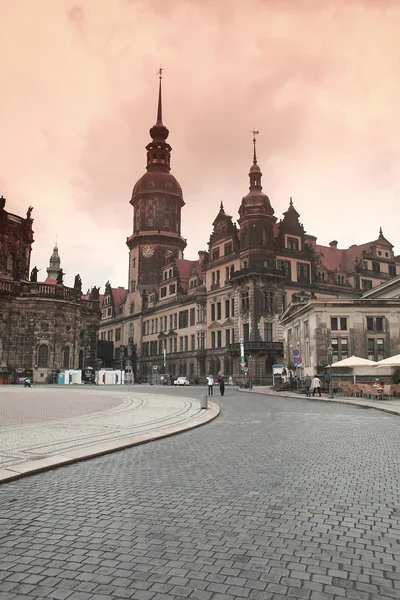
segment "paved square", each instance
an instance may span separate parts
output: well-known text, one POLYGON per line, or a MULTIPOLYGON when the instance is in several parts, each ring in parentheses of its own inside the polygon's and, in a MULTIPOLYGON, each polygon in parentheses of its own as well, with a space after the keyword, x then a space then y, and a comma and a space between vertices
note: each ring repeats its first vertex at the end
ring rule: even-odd
POLYGON ((387 600, 400 597, 400 543, 399 418, 344 405, 240 394, 229 390, 224 398, 215 398, 222 407, 221 415, 208 425, 183 434, 0 486, 0 590, 2 600, 49 598, 73 600, 108 600, 126 598, 157 600, 192 598, 200 600, 282 600, 287 598, 317 600, 387 600))

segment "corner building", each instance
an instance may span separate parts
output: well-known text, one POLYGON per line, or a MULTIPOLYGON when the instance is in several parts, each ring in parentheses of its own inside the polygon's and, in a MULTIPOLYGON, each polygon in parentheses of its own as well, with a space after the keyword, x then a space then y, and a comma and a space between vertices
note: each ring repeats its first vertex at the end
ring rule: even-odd
POLYGON ((146 146, 147 156, 146 172, 135 184, 130 202, 134 208, 133 233, 127 240, 129 251, 129 285, 115 318, 105 309, 119 288, 110 288, 102 300, 103 315, 99 335, 110 340, 118 338, 114 351, 115 365, 120 364, 121 356, 132 361, 136 378, 156 381, 161 374, 176 376, 186 375, 203 383, 206 373, 241 376, 240 355, 240 339, 244 342, 245 362, 251 369, 254 382, 265 382, 271 377, 273 364, 284 360, 283 335, 280 317, 292 301, 305 296, 318 299, 343 297, 350 300, 359 296, 362 290, 378 285, 400 272, 400 261, 394 256, 393 247, 384 237, 381 230, 377 241, 340 250, 335 240, 327 247, 318 245, 316 237, 306 233, 291 198, 288 208, 279 221, 268 197, 262 189, 262 173, 257 161, 255 133, 253 141, 253 159, 249 174, 249 190, 240 203, 238 224, 225 212, 223 201, 213 223, 207 251, 199 251, 197 260, 187 260, 183 256, 187 241, 181 236, 181 209, 185 206, 181 187, 170 171, 171 147, 167 141, 169 133, 162 120, 161 78, 156 123, 150 130, 151 142, 146 146))
POLYGON ((8 383, 13 379, 28 377, 39 383, 55 381, 58 373, 64 369, 91 366, 96 367, 96 352, 99 317, 99 298, 98 289, 94 288, 86 294, 82 294, 80 276, 76 275, 74 289, 63 285, 61 263, 57 246, 54 247, 47 270, 47 275, 44 281, 37 281, 39 270, 35 266, 30 273, 30 261, 32 245, 34 241, 31 215, 33 208, 29 207, 25 218, 5 210, 6 200, 1 196, 0 201, 0 383, 8 383))

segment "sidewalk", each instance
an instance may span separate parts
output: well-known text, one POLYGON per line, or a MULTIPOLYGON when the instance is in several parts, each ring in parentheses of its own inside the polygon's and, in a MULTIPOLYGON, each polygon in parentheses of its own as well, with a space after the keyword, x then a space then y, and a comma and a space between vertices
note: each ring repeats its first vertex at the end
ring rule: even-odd
MULTIPOLYGON (((154 395, 138 391, 126 392, 114 393, 120 396, 120 402, 118 406, 99 412, 56 420, 21 425, 0 427, 0 483, 20 477, 59 466, 90 458, 176 434, 202 425, 217 417, 220 410, 219 406, 213 403, 208 403, 208 409, 201 409, 199 400, 193 398, 165 396, 160 394, 154 395)), ((96 394, 95 390, 90 390, 89 394, 96 394)))
POLYGON ((342 395, 337 395, 331 400, 326 393, 322 393, 322 397, 314 396, 307 398, 305 394, 287 391, 283 392, 278 392, 267 386, 258 386, 252 389, 254 390, 240 389, 237 391, 252 393, 256 393, 266 395, 270 395, 278 398, 280 397, 307 400, 312 401, 333 402, 357 406, 364 408, 377 410, 396 415, 400 415, 400 399, 388 400, 368 400, 363 398, 340 396, 342 395))

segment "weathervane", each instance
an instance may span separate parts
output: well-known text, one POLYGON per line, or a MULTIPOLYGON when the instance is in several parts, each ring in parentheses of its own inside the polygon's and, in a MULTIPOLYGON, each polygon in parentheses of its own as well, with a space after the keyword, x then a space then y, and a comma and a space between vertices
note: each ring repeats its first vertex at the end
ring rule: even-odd
POLYGON ((256 150, 256 135, 260 134, 259 130, 255 130, 255 128, 252 128, 254 129, 250 132, 253 134, 253 145, 254 149, 253 158, 253 164, 255 164, 257 163, 256 150))

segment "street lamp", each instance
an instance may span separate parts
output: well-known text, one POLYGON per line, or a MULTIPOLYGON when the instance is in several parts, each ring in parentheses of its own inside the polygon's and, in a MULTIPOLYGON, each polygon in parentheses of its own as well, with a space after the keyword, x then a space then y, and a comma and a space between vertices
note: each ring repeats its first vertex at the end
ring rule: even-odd
POLYGON ((333 391, 332 372, 332 368, 333 350, 331 342, 329 346, 327 349, 328 353, 329 371, 329 399, 333 399, 334 398, 333 391))
POLYGON ((250 355, 248 356, 249 364, 249 389, 252 390, 252 363, 253 359, 252 355, 250 355))

